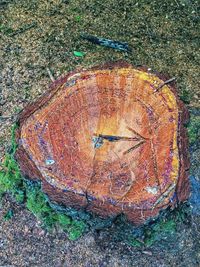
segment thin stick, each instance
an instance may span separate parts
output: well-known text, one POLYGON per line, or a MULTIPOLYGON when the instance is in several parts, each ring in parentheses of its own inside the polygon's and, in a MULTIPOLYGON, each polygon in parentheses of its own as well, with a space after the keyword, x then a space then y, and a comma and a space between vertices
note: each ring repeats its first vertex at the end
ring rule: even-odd
POLYGON ((13 36, 23 33, 28 30, 32 28, 37 26, 37 23, 35 22, 32 23, 28 25, 25 25, 25 26, 9 34, 9 36, 13 37, 13 36))
POLYGON ((163 86, 172 82, 176 80, 176 77, 174 77, 166 81, 159 85, 155 91, 153 92, 156 92, 160 90, 163 86))
POLYGON ((167 189, 167 190, 160 195, 154 204, 152 208, 153 209, 159 204, 165 200, 166 198, 167 197, 168 197, 171 192, 175 187, 176 186, 173 182, 167 189))
POLYGON ((50 69, 47 67, 46 69, 49 76, 52 82, 56 81, 55 80, 55 79, 52 74, 50 69))

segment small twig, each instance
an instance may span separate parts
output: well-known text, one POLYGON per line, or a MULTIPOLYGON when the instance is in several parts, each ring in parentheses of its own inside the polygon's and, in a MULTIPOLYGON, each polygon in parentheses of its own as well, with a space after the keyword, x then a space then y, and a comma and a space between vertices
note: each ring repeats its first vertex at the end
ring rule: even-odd
POLYGON ((165 81, 158 86, 154 92, 158 92, 163 86, 172 82, 176 80, 176 77, 174 77, 170 79, 165 81))
POLYGON ((122 42, 109 39, 98 37, 84 33, 80 34, 81 38, 86 40, 94 44, 95 44, 111 48, 115 49, 120 51, 131 52, 131 48, 129 46, 127 42, 122 42))
POLYGON ((47 67, 46 69, 49 76, 52 82, 56 81, 55 80, 55 79, 52 74, 51 70, 47 67))
POLYGON ((23 26, 25 27, 20 28, 17 30, 9 34, 9 36, 13 37, 13 36, 23 33, 28 30, 36 26, 38 24, 35 22, 32 23, 28 25, 23 26))
POLYGON ((167 189, 167 190, 160 195, 154 204, 152 208, 152 210, 166 199, 175 187, 176 186, 173 182, 167 189))

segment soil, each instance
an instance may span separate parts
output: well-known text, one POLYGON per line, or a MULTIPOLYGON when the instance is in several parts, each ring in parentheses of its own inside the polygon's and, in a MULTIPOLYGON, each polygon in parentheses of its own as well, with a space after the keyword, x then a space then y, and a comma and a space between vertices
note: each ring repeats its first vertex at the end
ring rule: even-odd
MULTIPOLYGON (((200 22, 198 12, 200 5, 199 1, 189 0, 150 1, 146 0, 137 1, 133 0, 84 0, 54 0, 50 1, 40 0, 1 0, 0 5, 0 30, 1 34, 0 47, 1 58, 0 67, 1 71, 0 88, 0 161, 3 161, 5 154, 10 148, 11 127, 19 111, 25 107, 29 102, 35 100, 48 89, 52 76, 56 79, 74 69, 85 68, 111 61, 122 59, 134 65, 144 65, 151 69, 176 78, 179 96, 185 101, 190 112, 199 115, 200 104, 199 69, 200 56, 198 39, 200 22), (87 33, 106 38, 126 42, 132 47, 132 52, 127 53, 89 43, 80 37, 80 33, 87 33), (84 56, 74 56, 74 51, 85 52, 84 56)), ((7 195, 0 206, 0 266, 52 266, 78 266, 91 267, 128 266, 166 267, 170 266, 183 267, 196 267, 200 265, 200 212, 193 197, 193 212, 186 222, 178 224, 176 233, 169 243, 155 243, 152 247, 138 248, 132 247, 122 242, 114 240, 108 229, 100 231, 92 231, 84 235, 77 241, 70 241, 64 232, 58 229, 52 232, 47 232, 40 227, 40 223, 23 205, 19 205, 7 195), (11 220, 3 220, 4 215, 10 210, 14 211, 11 220)), ((199 183, 199 167, 200 150, 198 141, 190 147, 191 161, 191 177, 195 177, 199 183)), ((198 200, 200 194, 196 192, 198 200)))

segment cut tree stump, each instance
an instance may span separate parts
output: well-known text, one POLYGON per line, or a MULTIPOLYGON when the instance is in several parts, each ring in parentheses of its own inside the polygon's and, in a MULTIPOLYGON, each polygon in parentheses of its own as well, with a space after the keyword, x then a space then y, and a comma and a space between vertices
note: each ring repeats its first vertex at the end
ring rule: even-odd
POLYGON ((114 217, 122 213, 126 215, 129 221, 139 225, 149 218, 157 215, 162 209, 187 199, 189 192, 188 171, 189 167, 187 134, 183 124, 188 118, 188 113, 182 102, 178 99, 173 82, 167 82, 170 80, 150 73, 144 68, 137 69, 125 62, 112 63, 86 70, 71 73, 55 82, 53 84, 48 92, 34 103, 26 107, 19 117, 19 127, 17 134, 18 149, 16 154, 22 173, 31 180, 41 180, 43 189, 51 200, 76 209, 81 209, 104 217, 114 217))

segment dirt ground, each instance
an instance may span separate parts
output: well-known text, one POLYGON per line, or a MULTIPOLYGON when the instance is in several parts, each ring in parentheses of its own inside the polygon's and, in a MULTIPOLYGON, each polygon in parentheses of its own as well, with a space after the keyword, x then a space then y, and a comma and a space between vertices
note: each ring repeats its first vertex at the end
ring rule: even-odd
MULTIPOLYGON (((192 0, 171 0, 167 1, 133 0, 53 0, 49 1, 45 0, 0 0, 0 51, 1 55, 0 68, 0 159, 1 162, 10 146, 11 126, 15 120, 18 112, 31 101, 46 91, 51 81, 48 73, 48 69, 55 79, 74 69, 85 68, 109 61, 123 59, 135 65, 145 65, 152 69, 176 78, 179 96, 185 101, 190 112, 199 114, 200 103, 199 68, 200 57, 199 48, 199 36, 200 20, 198 13, 200 2, 192 0), (132 49, 131 53, 122 52, 88 43, 80 37, 81 32, 129 43, 132 49), (74 50, 86 53, 83 57, 74 56, 74 50)), ((39 227, 39 223, 31 213, 22 205, 17 204, 7 195, 0 208, 0 266, 34 266, 99 267, 137 266, 156 267, 200 267, 200 217, 198 212, 192 214, 188 222, 178 225, 177 233, 172 242, 164 247, 156 244, 149 248, 137 248, 131 247, 121 242, 114 242, 106 229, 99 232, 90 232, 82 237, 77 242, 69 241, 65 233, 58 231, 49 233, 39 227), (6 221, 2 219, 9 209, 13 210, 14 215, 11 219, 6 221)), ((199 167, 200 149, 197 143, 190 148, 191 154, 191 176, 199 178, 200 174, 199 167)))

